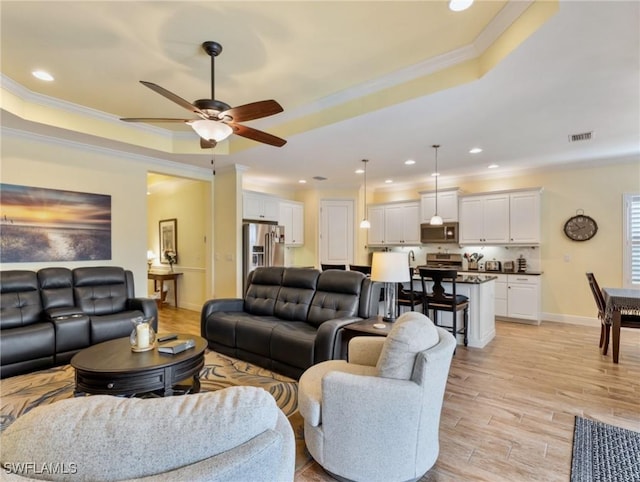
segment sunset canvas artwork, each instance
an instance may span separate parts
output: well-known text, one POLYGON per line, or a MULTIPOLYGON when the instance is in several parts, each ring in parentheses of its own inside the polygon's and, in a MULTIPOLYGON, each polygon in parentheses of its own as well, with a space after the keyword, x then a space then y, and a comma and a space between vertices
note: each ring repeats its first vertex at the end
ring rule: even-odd
POLYGON ((29 262, 111 260, 111 196, 8 184, 0 184, 0 263, 29 262))

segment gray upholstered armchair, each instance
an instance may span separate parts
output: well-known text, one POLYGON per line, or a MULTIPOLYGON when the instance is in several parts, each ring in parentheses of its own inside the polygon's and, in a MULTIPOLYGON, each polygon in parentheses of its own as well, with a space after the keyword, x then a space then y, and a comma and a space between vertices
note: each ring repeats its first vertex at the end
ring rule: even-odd
POLYGON ((304 419, 304 432, 306 445, 313 458, 328 472, 342 479, 373 482, 383 482, 417 480, 435 464, 439 450, 439 423, 445 388, 451 361, 456 344, 454 337, 444 329, 437 327, 422 313, 408 312, 399 317, 387 338, 377 337, 359 337, 352 339, 349 345, 349 361, 328 361, 312 366, 301 376, 299 384, 299 410, 304 419))

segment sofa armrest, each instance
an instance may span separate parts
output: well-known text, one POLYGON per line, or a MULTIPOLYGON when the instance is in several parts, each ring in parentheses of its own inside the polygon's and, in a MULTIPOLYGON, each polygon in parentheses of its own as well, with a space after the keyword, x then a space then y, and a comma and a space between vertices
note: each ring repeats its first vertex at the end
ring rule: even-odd
POLYGON ((50 308, 44 311, 44 317, 46 321, 53 322, 57 320, 68 319, 72 317, 80 317, 85 315, 81 309, 77 307, 73 306, 64 307, 50 308))
POLYGON ((132 298, 127 301, 127 305, 130 310, 138 310, 144 313, 145 318, 153 318, 152 327, 157 333, 158 329, 158 316, 157 305, 154 299, 148 298, 132 298))
POLYGON ((314 349, 314 364, 328 360, 339 359, 341 352, 339 332, 342 327, 348 324, 363 320, 358 317, 346 317, 324 321, 318 328, 315 340, 314 349))
POLYGON ((205 329, 208 317, 215 312, 244 312, 244 299, 240 298, 222 298, 220 299, 214 299, 206 301, 201 312, 201 336, 205 337, 206 330, 205 329))
POLYGON ((381 336, 360 336, 352 338, 349 342, 348 353, 348 359, 349 363, 375 367, 379 358, 386 338, 381 336))

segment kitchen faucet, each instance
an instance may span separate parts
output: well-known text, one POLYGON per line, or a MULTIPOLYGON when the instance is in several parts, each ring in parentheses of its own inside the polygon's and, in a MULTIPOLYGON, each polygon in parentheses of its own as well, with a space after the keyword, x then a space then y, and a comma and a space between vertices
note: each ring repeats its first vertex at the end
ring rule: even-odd
POLYGON ((414 261, 415 263, 415 255, 413 250, 410 250, 408 254, 409 258, 409 262, 414 261))

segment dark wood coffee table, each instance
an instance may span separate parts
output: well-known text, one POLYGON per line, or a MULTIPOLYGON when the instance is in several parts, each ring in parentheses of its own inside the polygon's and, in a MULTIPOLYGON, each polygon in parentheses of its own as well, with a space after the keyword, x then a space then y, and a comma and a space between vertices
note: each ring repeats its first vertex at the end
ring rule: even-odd
POLYGON ((91 346, 79 352, 72 358, 71 363, 76 372, 76 385, 74 395, 89 394, 104 394, 129 396, 145 394, 155 394, 159 396, 170 396, 175 393, 198 392, 200 388, 199 374, 204 365, 204 354, 207 344, 205 339, 197 336, 181 334, 178 339, 193 339, 196 346, 176 355, 158 353, 157 348, 144 352, 133 352, 130 347, 129 338, 119 338, 91 346), (191 386, 185 389, 177 390, 176 385, 191 379, 191 386))

